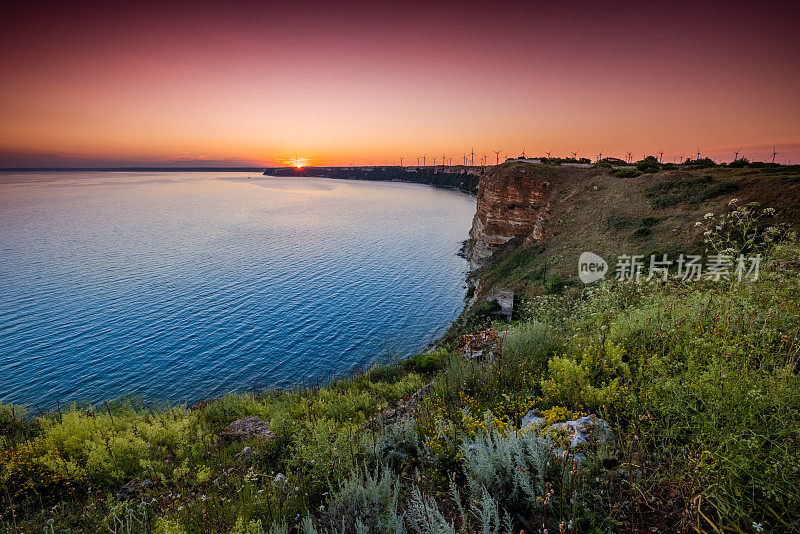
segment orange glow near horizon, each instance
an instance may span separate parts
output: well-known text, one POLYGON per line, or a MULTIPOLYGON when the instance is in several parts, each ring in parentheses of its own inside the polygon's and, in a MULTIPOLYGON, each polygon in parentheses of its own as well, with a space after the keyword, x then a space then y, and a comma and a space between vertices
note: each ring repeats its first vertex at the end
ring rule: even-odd
POLYGON ((767 13, 757 5, 734 10, 726 4, 701 4, 689 20, 682 8, 636 4, 614 8, 588 3, 559 8, 549 4, 491 6, 469 3, 456 12, 445 2, 422 8, 312 2, 294 6, 245 2, 233 4, 199 1, 188 14, 181 4, 146 2, 132 6, 18 6, 1 38, 0 70, 0 167, 78 165, 294 165, 354 165, 415 163, 417 156, 446 156, 458 164, 474 146, 476 159, 529 154, 595 157, 600 152, 621 158, 629 149, 637 158, 664 150, 664 162, 697 153, 729 161, 737 150, 752 160, 766 160, 775 144, 779 162, 800 161, 800 75, 796 55, 800 39, 792 27, 798 7, 767 13))

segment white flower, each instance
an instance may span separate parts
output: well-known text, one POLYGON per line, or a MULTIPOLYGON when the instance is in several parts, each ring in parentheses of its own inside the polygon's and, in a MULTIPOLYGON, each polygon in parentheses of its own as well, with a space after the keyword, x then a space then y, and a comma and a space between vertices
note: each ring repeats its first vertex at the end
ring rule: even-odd
POLYGON ((763 532, 764 530, 762 523, 756 523, 755 520, 752 524, 753 529, 757 532, 763 532))
POLYGON ((710 219, 714 217, 714 214, 710 212, 705 214, 704 219, 710 219))

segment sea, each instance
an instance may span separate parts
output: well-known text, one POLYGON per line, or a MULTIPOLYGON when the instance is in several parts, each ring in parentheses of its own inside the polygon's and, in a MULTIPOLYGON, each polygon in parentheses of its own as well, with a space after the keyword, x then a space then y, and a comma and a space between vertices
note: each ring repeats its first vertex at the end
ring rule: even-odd
POLYGON ((150 403, 191 403, 232 392, 278 388, 310 387, 418 353, 443 333, 464 307, 467 262, 457 254, 468 233, 476 201, 465 193, 406 183, 263 176, 254 172, 50 172, 0 172, 0 402, 26 405, 34 413, 86 402, 95 404, 128 396, 150 403))

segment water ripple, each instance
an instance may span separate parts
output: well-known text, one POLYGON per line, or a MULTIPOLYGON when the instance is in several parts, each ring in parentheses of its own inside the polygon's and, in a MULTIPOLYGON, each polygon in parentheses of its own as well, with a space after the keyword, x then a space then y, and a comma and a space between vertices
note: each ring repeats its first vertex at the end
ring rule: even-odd
POLYGON ((140 173, 21 173, 0 177, 0 276, 4 280, 0 300, 0 400, 47 408, 75 400, 101 401, 132 392, 150 400, 181 402, 217 396, 227 391, 272 386, 285 387, 349 373, 387 357, 388 350, 400 356, 411 354, 439 335, 463 306, 465 263, 455 255, 469 228, 475 202, 466 195, 416 185, 265 177, 253 184, 237 173, 140 173))

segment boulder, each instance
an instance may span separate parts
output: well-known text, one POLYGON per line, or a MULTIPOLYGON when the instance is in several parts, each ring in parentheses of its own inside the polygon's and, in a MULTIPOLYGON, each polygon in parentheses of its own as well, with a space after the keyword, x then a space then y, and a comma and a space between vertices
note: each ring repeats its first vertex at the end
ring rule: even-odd
POLYGON ((543 426, 545 421, 541 415, 539 411, 534 409, 535 410, 531 410, 524 415, 521 421, 521 429, 534 428, 538 428, 543 426))
POLYGON ((538 410, 531 410, 522 417, 520 429, 531 429, 542 435, 547 435, 554 437, 563 432, 567 439, 568 447, 572 449, 578 446, 593 443, 603 443, 613 440, 613 435, 607 422, 592 414, 574 420, 552 424, 545 428, 545 421, 538 410))
POLYGON ((550 429, 557 432, 562 429, 566 434, 570 450, 578 446, 593 443, 604 443, 614 438, 607 423, 596 415, 592 414, 574 420, 552 424, 550 429))
POLYGON ((230 440, 234 440, 261 439, 270 440, 275 438, 275 434, 271 431, 267 422, 255 416, 249 416, 235 421, 234 421, 220 432, 220 438, 230 440))

